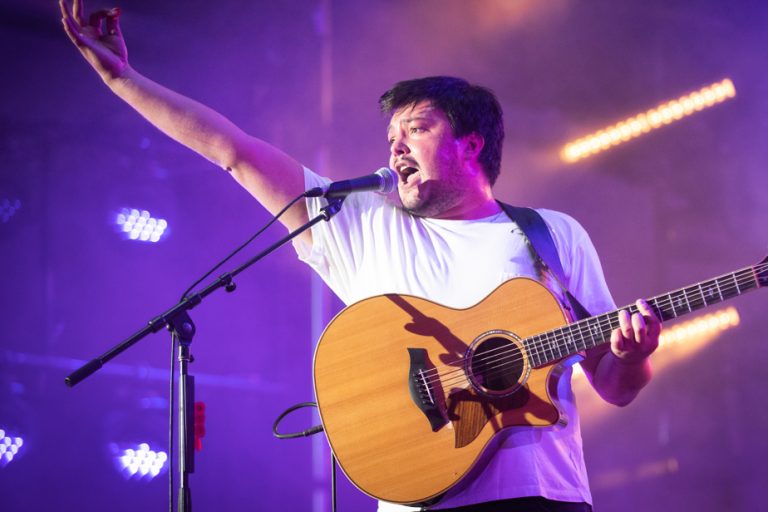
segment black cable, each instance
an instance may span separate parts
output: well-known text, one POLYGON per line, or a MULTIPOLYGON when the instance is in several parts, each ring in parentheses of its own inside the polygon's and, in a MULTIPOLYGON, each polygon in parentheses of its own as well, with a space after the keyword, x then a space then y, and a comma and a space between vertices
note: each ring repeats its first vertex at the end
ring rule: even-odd
MULTIPOLYGON (((323 431, 322 425, 318 425, 302 431, 286 434, 282 434, 277 431, 278 426, 282 419, 292 412, 301 408, 310 407, 317 407, 316 402, 304 402, 293 405, 280 414, 273 425, 273 435, 279 439, 290 439, 302 437, 307 437, 323 431)), ((337 463, 333 452, 331 452, 331 498, 332 512, 336 512, 336 469, 337 463)))
POLYGON ((308 196, 311 191, 307 191, 296 197, 274 216, 271 220, 248 239, 218 263, 206 273, 192 284, 182 295, 181 300, 184 300, 196 286, 218 269, 254 240, 275 222, 290 208, 301 199, 308 196))
MULTIPOLYGON (((175 334, 172 337, 171 364, 169 400, 169 430, 168 441, 169 483, 169 512, 173 512, 174 495, 173 472, 174 419, 175 407, 175 358, 177 342, 175 334)), ((270 221, 202 276, 193 283, 181 296, 182 301, 187 298, 191 291, 204 280, 243 249, 273 224, 291 207, 302 198, 307 197, 313 197, 315 195, 315 188, 300 195, 291 201, 273 217, 270 221)), ((230 291, 235 287, 230 288, 234 283, 228 285, 227 290, 230 291)))
POLYGON ((323 431, 322 425, 317 425, 303 431, 286 434, 282 434, 277 431, 278 426, 282 419, 292 412, 301 408, 310 407, 317 407, 316 402, 303 402, 291 406, 278 416, 273 425, 273 435, 279 439, 290 439, 302 437, 307 437, 323 431))

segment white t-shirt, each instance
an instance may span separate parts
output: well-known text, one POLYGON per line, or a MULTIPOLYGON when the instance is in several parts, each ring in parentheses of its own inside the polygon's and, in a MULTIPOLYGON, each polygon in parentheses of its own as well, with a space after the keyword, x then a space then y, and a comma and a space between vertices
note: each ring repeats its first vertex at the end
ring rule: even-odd
MULTIPOLYGON (((312 247, 297 241, 295 246, 301 260, 309 264, 346 305, 372 296, 389 293, 419 296, 452 308, 465 308, 474 305, 507 280, 517 277, 529 277, 540 280, 560 297, 559 288, 537 270, 522 231, 503 213, 476 220, 444 220, 416 217, 405 212, 386 197, 372 193, 357 193, 347 197, 340 212, 328 222, 321 222, 312 228, 312 247)), ((583 458, 579 421, 570 384, 569 369, 560 381, 559 401, 570 422, 565 426, 508 429, 503 433, 496 452, 479 475, 448 492, 435 509, 462 506, 480 502, 529 496, 540 496, 559 501, 592 502, 583 458)), ((538 210, 549 227, 559 253, 568 289, 593 315, 615 309, 596 252, 585 230, 570 216, 549 210, 538 210)), ((306 189, 326 185, 328 181, 305 169, 306 189)), ((325 203, 324 199, 307 199, 308 214, 313 217, 325 203)), ((414 510, 407 507, 380 502, 379 511, 414 510)))

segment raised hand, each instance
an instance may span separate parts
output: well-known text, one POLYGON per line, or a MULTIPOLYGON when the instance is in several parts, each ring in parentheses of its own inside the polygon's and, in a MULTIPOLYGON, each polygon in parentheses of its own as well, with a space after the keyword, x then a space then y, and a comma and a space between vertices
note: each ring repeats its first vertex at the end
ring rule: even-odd
POLYGON ((119 25, 120 8, 104 9, 93 12, 88 18, 87 23, 82 0, 73 0, 72 6, 65 0, 59 0, 64 30, 86 59, 105 81, 114 78, 120 77, 128 67, 128 52, 119 25))

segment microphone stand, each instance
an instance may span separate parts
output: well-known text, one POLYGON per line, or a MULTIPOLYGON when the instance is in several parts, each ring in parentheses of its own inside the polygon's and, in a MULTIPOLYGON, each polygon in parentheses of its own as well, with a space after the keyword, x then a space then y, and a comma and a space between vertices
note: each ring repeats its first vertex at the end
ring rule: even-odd
POLYGON ((276 250, 297 236, 321 221, 328 221, 340 210, 345 197, 336 197, 328 200, 328 204, 322 208, 320 214, 230 272, 225 273, 198 293, 186 297, 174 306, 149 321, 146 326, 100 356, 88 362, 65 378, 66 385, 72 387, 96 372, 106 363, 151 333, 155 333, 164 327, 171 331, 173 343, 178 342, 178 354, 179 368, 177 425, 179 442, 179 480, 177 512, 192 512, 191 491, 188 484, 188 475, 194 471, 194 436, 189 434, 193 432, 194 412, 194 377, 188 374, 188 365, 193 359, 190 353, 190 346, 196 329, 187 311, 198 305, 205 297, 222 287, 229 293, 237 289, 233 278, 255 263, 276 250))

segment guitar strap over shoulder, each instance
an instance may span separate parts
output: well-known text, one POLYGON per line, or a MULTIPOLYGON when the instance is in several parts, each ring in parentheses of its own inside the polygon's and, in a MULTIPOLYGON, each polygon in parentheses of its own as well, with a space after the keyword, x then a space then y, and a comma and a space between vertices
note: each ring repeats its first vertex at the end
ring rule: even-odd
POLYGON ((562 264, 549 228, 540 214, 531 208, 513 206, 497 201, 500 206, 511 220, 517 224, 529 242, 533 254, 544 270, 549 271, 562 290, 570 304, 573 313, 576 320, 586 318, 591 316, 584 306, 573 296, 565 285, 565 278, 562 264))

